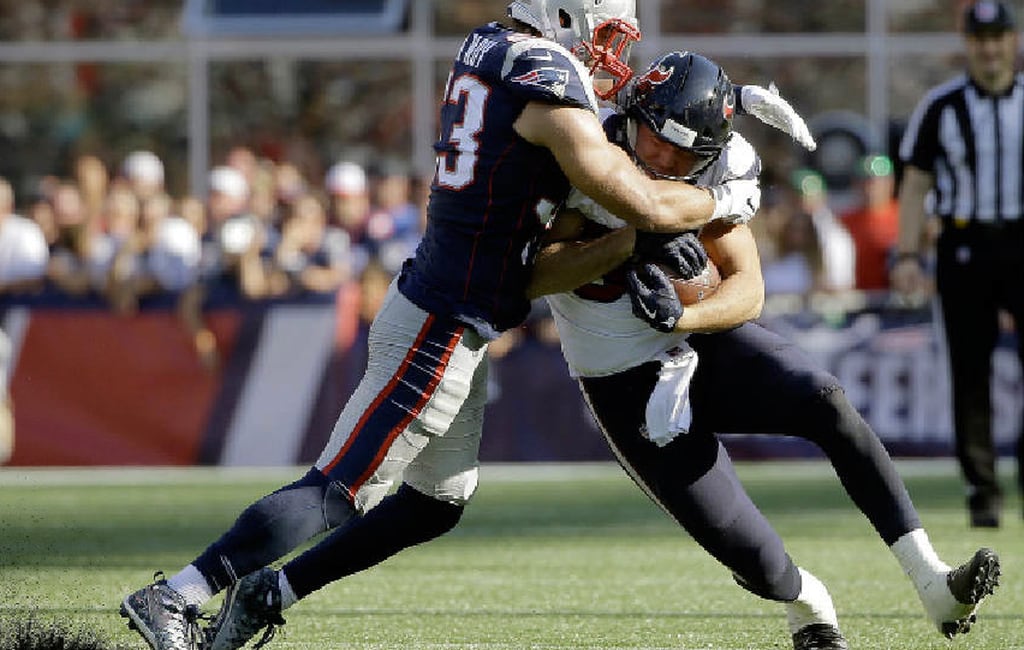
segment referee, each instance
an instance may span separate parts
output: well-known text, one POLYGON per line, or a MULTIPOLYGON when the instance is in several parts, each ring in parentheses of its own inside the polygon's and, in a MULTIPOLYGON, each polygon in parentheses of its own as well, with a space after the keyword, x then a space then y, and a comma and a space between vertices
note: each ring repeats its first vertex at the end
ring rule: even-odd
MULTIPOLYGON (((1011 9, 1004 2, 984 0, 969 5, 962 16, 967 68, 966 73, 930 90, 913 112, 899 150, 905 169, 900 192, 900 233, 891 279, 894 291, 906 294, 921 290, 925 277, 922 267, 926 210, 942 222, 935 255, 935 284, 941 306, 950 363, 956 452, 968 490, 967 503, 972 527, 999 527, 1002 495, 996 472, 996 457, 991 428, 991 360, 999 332, 999 309, 1012 314, 1018 341, 1024 341, 1024 101, 1024 76, 1015 70, 1018 38, 1011 9)), ((1017 441, 1018 481, 1024 490, 1024 445, 1017 441)))

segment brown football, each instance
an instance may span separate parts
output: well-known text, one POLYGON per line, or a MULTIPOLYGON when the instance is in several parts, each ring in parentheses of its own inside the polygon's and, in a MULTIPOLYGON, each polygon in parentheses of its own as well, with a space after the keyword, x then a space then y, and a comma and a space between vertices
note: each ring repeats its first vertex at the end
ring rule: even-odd
POLYGON ((721 277, 717 266, 709 259, 705 268, 702 273, 690 279, 679 279, 668 267, 661 265, 662 270, 666 272, 672 280, 678 296, 683 305, 692 305, 705 299, 716 291, 721 282, 721 277))

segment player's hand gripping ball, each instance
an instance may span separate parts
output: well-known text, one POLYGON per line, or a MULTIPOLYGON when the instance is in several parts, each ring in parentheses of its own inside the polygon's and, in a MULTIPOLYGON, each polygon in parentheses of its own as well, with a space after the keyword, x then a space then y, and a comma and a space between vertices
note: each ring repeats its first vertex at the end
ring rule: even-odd
POLYGON ((701 272, 690 278, 682 278, 669 265, 658 264, 670 279, 680 302, 685 306, 693 305, 706 299, 716 291, 721 283, 721 277, 718 269, 712 260, 707 259, 705 266, 701 272))
POLYGON ((655 263, 670 280, 683 306, 692 305, 710 296, 719 286, 721 279, 718 269, 709 258, 695 231, 680 233, 653 233, 637 231, 634 249, 634 260, 639 263, 655 263))

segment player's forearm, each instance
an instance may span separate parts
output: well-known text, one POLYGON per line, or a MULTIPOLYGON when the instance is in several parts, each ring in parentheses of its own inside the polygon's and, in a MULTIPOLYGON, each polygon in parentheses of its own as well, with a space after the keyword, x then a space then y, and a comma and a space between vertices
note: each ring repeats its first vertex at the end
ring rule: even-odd
POLYGON ((578 187, 636 229, 654 232, 675 232, 698 229, 709 221, 715 210, 715 200, 708 189, 674 181, 652 180, 639 171, 633 162, 623 153, 614 163, 604 168, 603 175, 594 174, 589 180, 591 187, 578 187))
POLYGON ((899 197, 899 232, 897 244, 897 254, 921 254, 924 238, 924 230, 926 218, 924 204, 926 196, 931 187, 931 176, 916 168, 908 166, 905 170, 899 197))
POLYGON ((532 299, 545 295, 570 291, 595 280, 625 262, 632 253, 634 242, 634 229, 622 228, 610 232, 598 238, 586 241, 571 240, 551 243, 540 250, 536 257, 530 284, 527 289, 527 296, 532 299))
POLYGON ((529 142, 549 149, 572 184, 614 214, 639 229, 660 232, 674 232, 699 228, 710 220, 716 209, 716 202, 709 190, 671 181, 659 181, 648 178, 622 149, 610 143, 595 115, 582 109, 530 103, 521 113, 515 124, 516 132, 529 142))

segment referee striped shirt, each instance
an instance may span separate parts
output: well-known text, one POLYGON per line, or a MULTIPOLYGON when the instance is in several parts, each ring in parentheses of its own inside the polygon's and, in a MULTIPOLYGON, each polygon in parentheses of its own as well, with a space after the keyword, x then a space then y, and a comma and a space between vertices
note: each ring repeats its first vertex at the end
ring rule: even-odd
POLYGON ((985 223, 1019 220, 1024 212, 1024 75, 1018 73, 1011 88, 1005 93, 997 96, 986 94, 964 74, 932 89, 919 103, 911 117, 900 146, 900 160, 935 176, 932 198, 933 212, 941 217, 974 220, 985 223))

